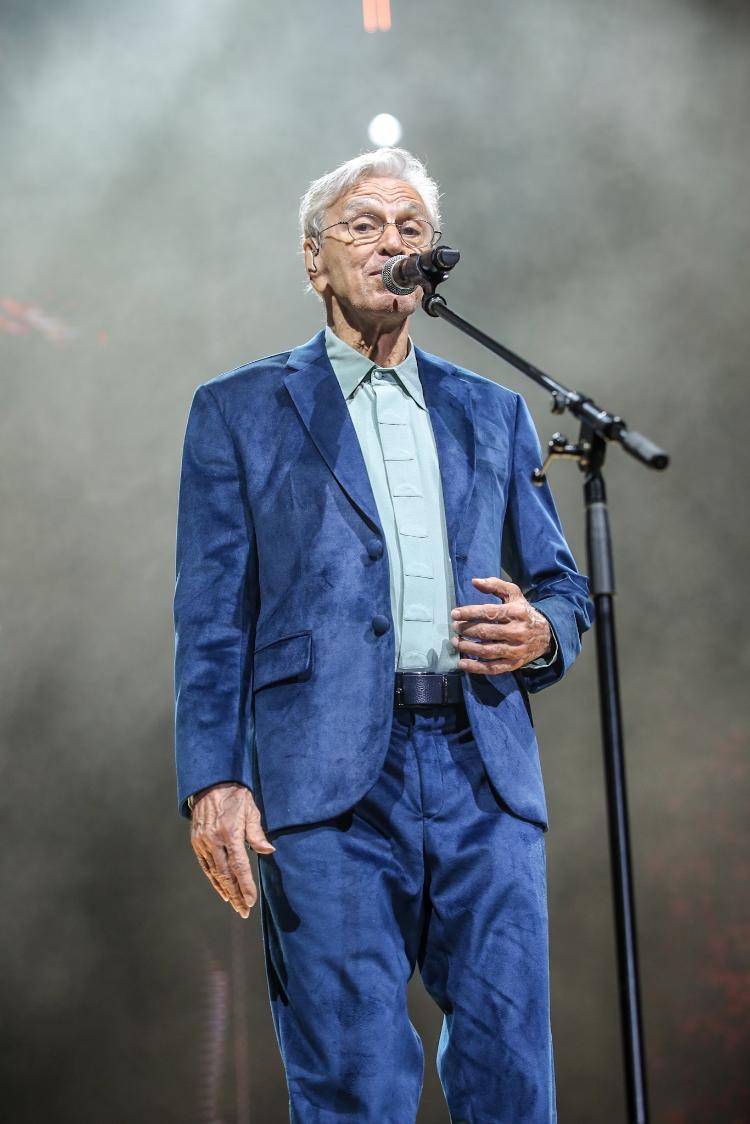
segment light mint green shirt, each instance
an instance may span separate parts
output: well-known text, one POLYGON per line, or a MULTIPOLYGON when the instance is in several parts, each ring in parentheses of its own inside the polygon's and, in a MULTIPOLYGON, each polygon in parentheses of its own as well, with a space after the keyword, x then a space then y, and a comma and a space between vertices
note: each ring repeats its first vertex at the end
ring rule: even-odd
MULTIPOLYGON (((406 358, 394 368, 381 368, 336 336, 329 326, 325 330, 326 349, 356 430, 384 533, 389 563, 391 608, 395 632, 395 670, 427 670, 439 672, 456 671, 460 654, 450 641, 454 634, 450 613, 456 602, 437 450, 411 340, 406 358)), ((526 664, 529 670, 549 666, 557 657, 557 643, 553 633, 551 654, 526 664)))
POLYGON ((412 345, 404 361, 392 369, 378 368, 371 360, 347 345, 327 326, 325 338, 327 352, 348 407, 359 440, 384 534, 389 563, 391 607, 395 633, 396 670, 457 671, 459 654, 452 644, 451 610, 456 604, 437 451, 412 345))

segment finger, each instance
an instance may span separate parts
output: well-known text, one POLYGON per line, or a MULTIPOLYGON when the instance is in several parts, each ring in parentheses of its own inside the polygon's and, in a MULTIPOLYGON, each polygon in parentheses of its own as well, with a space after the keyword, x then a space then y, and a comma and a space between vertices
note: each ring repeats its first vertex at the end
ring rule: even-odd
POLYGON ((225 891, 211 870, 207 862, 202 856, 198 856, 201 867, 212 886, 225 902, 229 902, 229 898, 225 891))
POLYGON ((217 878, 229 896, 230 904, 244 917, 248 916, 249 908, 245 903, 238 883, 230 865, 226 849, 222 846, 220 855, 215 852, 214 857, 216 862, 217 878))
POLYGON ((213 853, 209 845, 205 845, 197 854, 201 865, 209 880, 225 902, 230 902, 231 898, 231 888, 226 885, 217 868, 213 853))
POLYGON ((458 647, 462 657, 480 660, 500 660, 513 661, 519 657, 518 648, 502 643, 479 643, 461 640, 458 647))
POLYGON ((462 621, 484 620, 501 622, 514 619, 518 614, 518 609, 513 605, 503 602, 487 602, 477 604, 465 605, 455 608, 451 612, 452 625, 462 621))
POLYGON ((244 842, 239 841, 229 849, 228 864, 233 876, 238 886, 243 903, 249 912, 257 900, 257 890, 244 842))
POLYGON ((495 660, 486 662, 468 658, 463 658, 458 661, 458 666, 461 671, 466 671, 470 673, 492 675, 514 671, 520 665, 517 659, 509 660, 495 660))
POLYGON ((191 844, 194 852, 202 868, 210 875, 215 876, 215 868, 212 854, 205 838, 201 831, 194 829, 191 835, 191 844))
POLYGON ((515 619, 507 621, 454 622, 455 635, 451 637, 452 641, 468 638, 487 640, 492 642, 521 643, 528 636, 528 627, 524 621, 515 619))
POLYGON ((484 578, 472 578, 472 582, 480 587, 481 589, 490 591, 507 601, 517 600, 523 597, 520 587, 513 583, 504 580, 498 577, 491 576, 484 578))
POLYGON ((273 844, 269 841, 262 827, 260 813, 257 809, 247 815, 245 830, 245 839, 254 851, 269 854, 275 851, 273 844))
POLYGON ((228 901, 228 896, 220 884, 216 876, 212 858, 210 852, 205 853, 197 840, 193 837, 191 840, 196 857, 201 868, 211 884, 225 901, 228 901))

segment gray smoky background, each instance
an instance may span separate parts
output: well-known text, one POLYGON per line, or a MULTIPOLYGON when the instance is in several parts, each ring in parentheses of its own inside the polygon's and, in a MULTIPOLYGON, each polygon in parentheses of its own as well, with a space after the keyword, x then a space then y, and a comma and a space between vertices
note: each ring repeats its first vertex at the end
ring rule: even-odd
MULTIPOLYGON (((654 1120, 664 1124, 739 1124, 750 1120, 750 1037, 748 791, 747 462, 750 251, 750 8, 741 3, 683 0, 392 1, 392 31, 366 35, 359 0, 262 4, 255 0, 4 0, 0 5, 0 301, 0 719, 2 734, 2 1112, 7 1124, 280 1123, 288 1119, 285 1085, 267 999, 258 908, 245 923, 212 892, 189 847, 188 823, 177 815, 173 767, 172 600, 176 503, 182 440, 193 389, 219 372, 307 340, 321 325, 321 305, 305 288, 296 230, 297 201, 311 179, 370 145, 366 126, 380 111, 397 115, 404 145, 426 159, 443 192, 445 241, 463 254, 445 292, 453 307, 568 385, 584 390, 672 453, 667 473, 650 472, 613 447, 606 468, 615 545, 618 626, 648 1069, 654 1120)), ((533 699, 551 815, 548 850, 556 1066, 560 1124, 619 1124, 626 1121, 593 636, 565 682, 533 699)), ((416 343, 525 393, 544 443, 557 427, 577 436, 572 421, 551 417, 545 393, 458 333, 418 311, 412 323, 416 343)), ((440 1014, 414 978, 409 1003, 427 1053, 420 1124, 448 1119, 434 1066, 440 1014)), ((572 463, 557 462, 551 480, 573 552, 585 569, 580 473, 572 463)))

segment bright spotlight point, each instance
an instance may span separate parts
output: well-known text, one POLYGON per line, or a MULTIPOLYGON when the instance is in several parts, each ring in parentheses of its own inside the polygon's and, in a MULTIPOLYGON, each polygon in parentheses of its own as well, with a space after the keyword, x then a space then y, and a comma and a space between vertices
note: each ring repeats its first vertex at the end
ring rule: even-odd
POLYGON ((372 119, 368 127, 369 138, 375 145, 387 147, 395 146, 399 141, 402 135, 402 127, 397 118, 387 113, 381 113, 372 119))

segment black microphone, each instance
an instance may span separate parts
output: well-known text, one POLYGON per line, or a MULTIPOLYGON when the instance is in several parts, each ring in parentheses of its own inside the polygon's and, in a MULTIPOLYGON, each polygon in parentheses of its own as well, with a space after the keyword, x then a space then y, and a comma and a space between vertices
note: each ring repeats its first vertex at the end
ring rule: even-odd
POLYGON ((435 283, 446 279, 447 274, 457 263, 460 257, 460 253, 445 246, 438 246, 421 254, 397 255, 387 260, 382 271, 382 279, 385 289, 397 295, 409 295, 426 280, 435 283))

